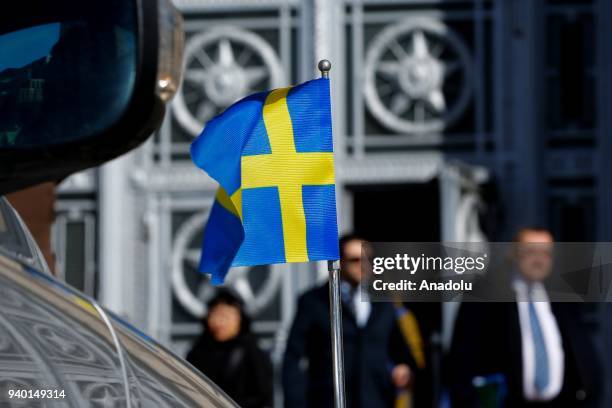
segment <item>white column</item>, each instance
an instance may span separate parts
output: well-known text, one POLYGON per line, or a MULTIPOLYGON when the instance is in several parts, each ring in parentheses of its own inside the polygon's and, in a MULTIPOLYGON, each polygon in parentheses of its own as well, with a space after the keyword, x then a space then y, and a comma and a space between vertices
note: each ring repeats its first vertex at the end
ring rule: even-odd
POLYGON ((320 73, 317 68, 317 63, 322 59, 331 60, 332 68, 330 72, 332 105, 332 117, 334 137, 334 145, 337 158, 342 158, 345 149, 344 106, 346 106, 343 92, 347 78, 344 78, 344 30, 342 14, 343 3, 329 0, 313 0, 310 4, 314 7, 313 13, 314 51, 312 67, 313 78, 319 77, 320 73))
POLYGON ((126 316, 128 312, 125 293, 126 287, 126 279, 130 271, 125 270, 125 258, 130 255, 125 252, 124 232, 125 218, 128 214, 125 202, 128 188, 127 165, 129 161, 129 156, 124 156, 104 165, 100 171, 99 208, 99 236, 100 250, 99 254, 100 264, 100 292, 99 299, 101 304, 121 316, 126 316))

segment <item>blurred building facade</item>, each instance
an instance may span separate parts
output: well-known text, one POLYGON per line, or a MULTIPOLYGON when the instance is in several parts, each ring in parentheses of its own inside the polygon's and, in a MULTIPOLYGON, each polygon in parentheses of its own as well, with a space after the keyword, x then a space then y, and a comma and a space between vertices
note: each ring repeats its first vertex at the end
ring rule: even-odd
MULTIPOLYGON (((185 81, 156 136, 136 151, 98 170, 75 175, 60 185, 54 236, 58 272, 74 285, 99 298, 106 305, 181 355, 200 330, 199 320, 210 285, 196 272, 201 236, 217 188, 214 182, 190 163, 188 147, 205 122, 237 99, 253 92, 298 83, 318 76, 315 65, 320 58, 331 59, 339 221, 342 231, 356 230, 370 240, 393 241, 509 241, 515 228, 528 223, 549 226, 559 241, 612 240, 612 160, 612 116, 607 111, 612 104, 612 50, 604 40, 611 37, 612 4, 603 0, 444 0, 175 0, 186 20, 185 81)), ((245 296, 255 318, 255 330, 278 363, 299 292, 326 277, 325 265, 293 265, 236 269, 228 280, 245 296)), ((604 324, 601 340, 612 344, 608 330, 604 324)), ((598 324, 601 310, 593 311, 594 324, 598 324)))

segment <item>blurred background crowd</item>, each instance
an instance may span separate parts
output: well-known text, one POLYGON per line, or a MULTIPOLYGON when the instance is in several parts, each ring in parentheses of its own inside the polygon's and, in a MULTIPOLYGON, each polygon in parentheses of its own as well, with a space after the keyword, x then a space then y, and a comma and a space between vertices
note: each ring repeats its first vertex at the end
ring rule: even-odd
MULTIPOLYGON (((473 311, 455 304, 382 305, 352 301, 357 280, 349 272, 359 262, 352 246, 361 241, 510 241, 523 225, 539 225, 522 236, 529 241, 612 241, 612 160, 612 114, 612 50, 606 40, 612 36, 612 3, 600 0, 174 0, 185 19, 185 79, 159 131, 141 148, 99 169, 73 175, 58 185, 41 186, 10 198, 22 215, 32 213, 32 203, 50 202, 55 211, 25 217, 33 233, 52 221, 53 235, 37 237, 57 275, 87 293, 206 372, 248 406, 327 405, 302 395, 329 401, 328 363, 324 288, 326 264, 296 264, 234 269, 228 278, 228 291, 216 292, 196 270, 203 231, 217 186, 190 162, 188 146, 209 119, 240 98, 254 92, 304 81, 316 76, 316 61, 330 59, 337 175, 338 212, 341 231, 358 233, 343 244, 346 309, 345 331, 349 380, 361 385, 349 392, 352 406, 386 406, 411 400, 414 406, 467 405, 505 392, 517 404, 563 406, 582 404, 609 407, 612 359, 612 309, 606 304, 589 304, 558 310, 542 301, 538 307, 504 307, 473 311), (210 361, 243 360, 247 355, 251 368, 237 364, 233 373, 211 371, 210 361), (236 379, 254 372, 259 380, 244 388, 236 379)), ((520 293, 528 299, 531 286, 520 293)))

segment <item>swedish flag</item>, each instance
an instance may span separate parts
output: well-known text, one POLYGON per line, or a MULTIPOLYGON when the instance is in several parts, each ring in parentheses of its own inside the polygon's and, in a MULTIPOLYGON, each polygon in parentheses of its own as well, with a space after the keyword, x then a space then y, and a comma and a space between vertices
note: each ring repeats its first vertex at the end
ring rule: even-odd
POLYGON ((192 160, 220 184, 218 192, 205 229, 199 271, 212 274, 212 283, 222 283, 230 266, 239 266, 338 259, 338 244, 329 80, 322 77, 296 86, 255 94, 238 101, 208 123, 202 133, 191 145, 192 160))

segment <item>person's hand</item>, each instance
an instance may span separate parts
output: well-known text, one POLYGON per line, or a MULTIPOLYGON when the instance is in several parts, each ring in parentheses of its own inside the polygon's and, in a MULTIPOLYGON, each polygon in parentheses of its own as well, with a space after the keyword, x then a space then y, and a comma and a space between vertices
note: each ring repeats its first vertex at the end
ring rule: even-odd
POLYGON ((393 369, 391 373, 392 383, 398 388, 403 388, 408 386, 412 379, 412 374, 410 368, 407 364, 397 364, 393 369))

